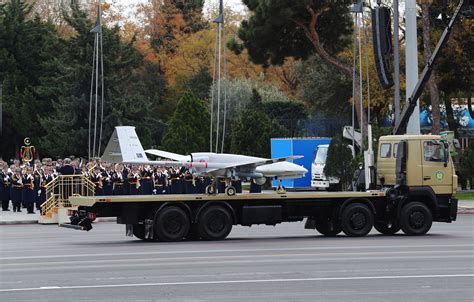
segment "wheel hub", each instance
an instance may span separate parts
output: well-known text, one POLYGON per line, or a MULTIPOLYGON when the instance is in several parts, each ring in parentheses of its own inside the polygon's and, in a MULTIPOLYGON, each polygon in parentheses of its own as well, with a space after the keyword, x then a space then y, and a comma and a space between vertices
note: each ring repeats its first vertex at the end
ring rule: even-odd
POLYGON ((414 211, 416 212, 411 213, 409 217, 410 225, 415 228, 419 228, 423 226, 425 221, 425 217, 423 213, 419 211, 414 211))
POLYGON ((208 220, 208 229, 215 233, 221 232, 225 227, 225 219, 219 213, 215 213, 211 215, 208 220))
POLYGON ((352 215, 350 220, 351 222, 352 227, 357 230, 362 229, 366 224, 366 218, 364 214, 360 212, 357 212, 352 215))
POLYGON ((164 226, 168 233, 172 234, 176 234, 177 233, 181 230, 182 226, 182 223, 180 219, 181 218, 176 215, 171 215, 165 220, 164 225, 164 226))

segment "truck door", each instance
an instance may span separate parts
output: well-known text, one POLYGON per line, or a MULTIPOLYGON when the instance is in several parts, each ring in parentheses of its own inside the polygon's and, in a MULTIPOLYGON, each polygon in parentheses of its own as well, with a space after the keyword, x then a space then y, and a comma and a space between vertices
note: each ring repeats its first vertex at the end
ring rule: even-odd
POLYGON ((446 144, 438 140, 426 140, 421 142, 423 151, 422 156, 423 168, 423 185, 432 187, 432 188, 436 194, 452 194, 452 169, 450 161, 449 151, 446 144))

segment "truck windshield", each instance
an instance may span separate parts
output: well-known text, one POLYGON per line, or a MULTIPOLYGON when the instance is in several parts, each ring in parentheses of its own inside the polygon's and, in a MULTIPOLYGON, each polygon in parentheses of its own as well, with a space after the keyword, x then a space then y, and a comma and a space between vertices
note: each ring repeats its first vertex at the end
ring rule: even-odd
POLYGON ((318 149, 317 149, 314 161, 315 164, 325 164, 326 162, 328 147, 318 147, 318 149))

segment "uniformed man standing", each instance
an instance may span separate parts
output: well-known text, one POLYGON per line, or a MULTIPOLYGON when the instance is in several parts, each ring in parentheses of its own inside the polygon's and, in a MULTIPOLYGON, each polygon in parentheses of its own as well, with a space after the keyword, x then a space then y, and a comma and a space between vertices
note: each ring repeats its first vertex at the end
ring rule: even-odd
POLYGON ((46 202, 46 187, 49 183, 53 181, 54 178, 52 174, 52 168, 47 166, 47 167, 44 168, 44 173, 42 176, 40 185, 39 196, 39 209, 41 209, 41 205, 45 202, 46 202))
POLYGON ((5 162, 4 164, 0 170, 0 196, 2 203, 2 210, 5 211, 9 211, 10 193, 10 189, 11 175, 8 171, 8 166, 5 162))
POLYGON ((21 212, 22 196, 23 181, 21 173, 21 169, 18 167, 13 167, 14 171, 11 177, 10 197, 11 197, 14 212, 21 212))
POLYGON ((103 194, 103 195, 107 196, 111 196, 113 193, 112 174, 112 170, 111 172, 112 166, 110 165, 106 165, 104 169, 102 171, 103 194))
POLYGON ((24 205, 27 209, 28 214, 34 214, 34 204, 36 200, 36 193, 34 181, 35 183, 35 181, 33 169, 32 167, 27 167, 26 172, 23 176, 22 200, 22 201, 24 205))
POLYGON ((157 168, 153 174, 154 192, 154 194, 162 194, 166 193, 167 181, 167 176, 164 172, 162 168, 157 168))
POLYGON ((122 173, 124 169, 123 165, 119 164, 116 164, 115 169, 112 174, 113 191, 113 195, 125 195, 124 188, 124 177, 122 173))
POLYGON ((90 178, 91 182, 93 182, 95 186, 95 196, 103 196, 103 188, 102 175, 101 170, 99 166, 97 166, 94 168, 94 172, 91 174, 90 178))
POLYGON ((128 182, 128 191, 130 195, 140 195, 141 191, 141 179, 140 172, 137 166, 133 165, 131 170, 128 174, 127 180, 128 182))
POLYGON ((189 170, 187 170, 184 175, 184 188, 185 194, 196 194, 197 190, 196 189, 196 185, 194 177, 192 175, 189 170))

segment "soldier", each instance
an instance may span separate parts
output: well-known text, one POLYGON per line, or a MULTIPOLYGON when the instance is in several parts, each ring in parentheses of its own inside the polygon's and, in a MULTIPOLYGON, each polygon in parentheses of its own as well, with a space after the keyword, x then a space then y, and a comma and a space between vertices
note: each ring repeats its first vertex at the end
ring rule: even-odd
POLYGON ((133 165, 131 170, 128 174, 127 181, 128 179, 128 191, 130 195, 140 195, 141 191, 141 179, 140 172, 137 166, 133 165))
POLYGON ((36 209, 40 211, 40 202, 41 180, 43 176, 43 171, 41 163, 37 160, 38 162, 35 161, 35 168, 33 173, 34 179, 35 197, 36 209))
POLYGON ((36 193, 34 181, 35 183, 35 181, 33 169, 32 167, 27 167, 26 172, 23 176, 23 177, 22 200, 23 204, 27 209, 28 214, 34 214, 34 204, 36 200, 36 193))
POLYGON ((21 174, 21 169, 18 167, 13 166, 13 170, 14 172, 11 177, 10 197, 11 197, 14 212, 21 212, 22 195, 23 181, 21 174))
POLYGON ((112 174, 113 191, 113 195, 125 195, 124 188, 124 177, 123 173, 124 167, 120 164, 116 164, 115 169, 112 174))
POLYGON ((141 172, 141 183, 142 189, 141 193, 145 195, 150 195, 152 194, 153 186, 153 182, 152 178, 153 174, 153 170, 149 167, 151 166, 146 165, 141 172))
POLYGON ((184 174, 184 193, 187 194, 196 194, 196 185, 194 177, 191 174, 189 170, 186 170, 184 174))
POLYGON ((113 194, 112 175, 112 166, 110 165, 106 165, 101 174, 102 174, 103 191, 103 195, 107 196, 111 196, 113 194))
POLYGON ((5 162, 2 166, 0 172, 0 193, 1 191, 0 197, 2 201, 2 210, 5 211, 9 211, 10 193, 10 189, 11 175, 8 171, 8 166, 5 162))
POLYGON ((92 183, 93 182, 95 186, 95 196, 102 196, 104 191, 103 190, 103 186, 102 175, 101 170, 99 166, 97 166, 94 168, 94 172, 90 175, 90 179, 92 183))
POLYGON ((153 174, 154 192, 156 194, 164 194, 166 193, 167 183, 167 176, 164 172, 163 168, 158 167, 153 174))
POLYGON ((39 196, 39 205, 38 209, 40 210, 41 209, 41 205, 46 201, 46 185, 53 181, 54 178, 52 174, 52 168, 47 166, 44 169, 44 173, 42 176, 40 185, 39 196))

